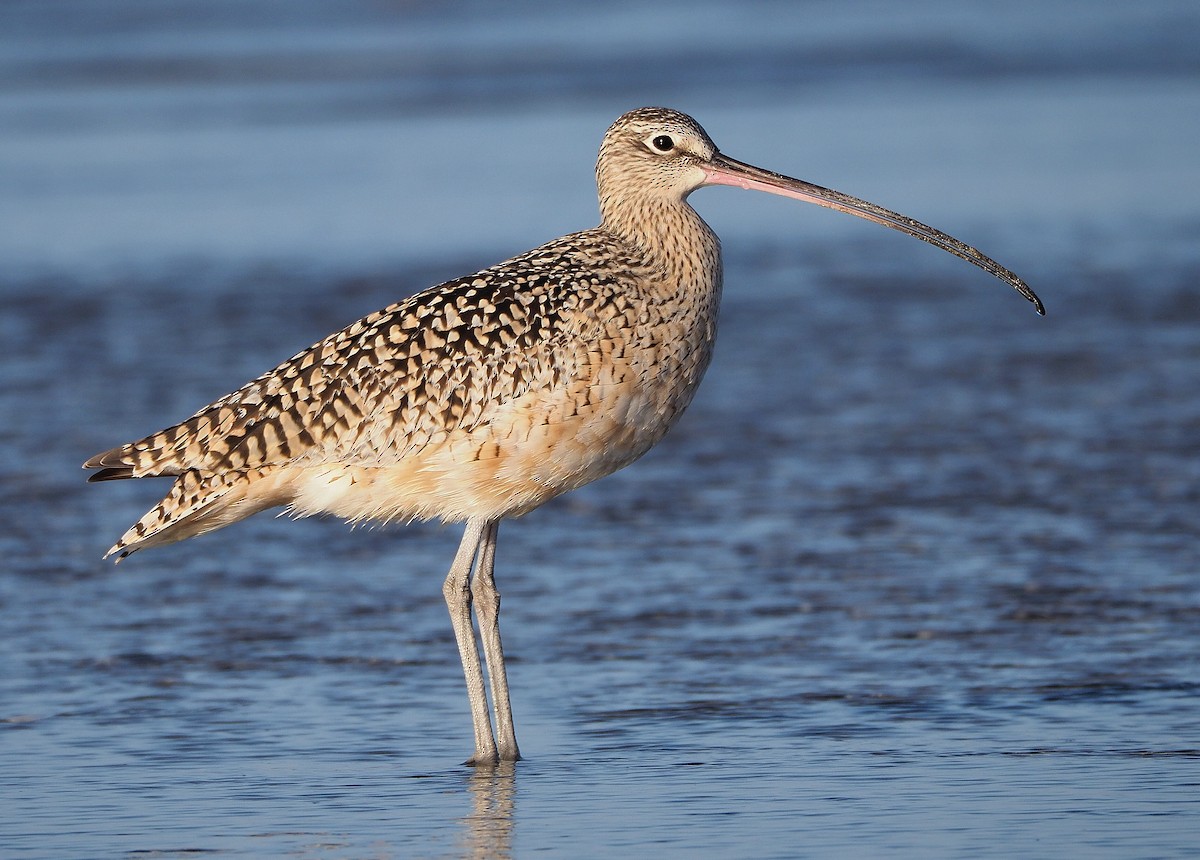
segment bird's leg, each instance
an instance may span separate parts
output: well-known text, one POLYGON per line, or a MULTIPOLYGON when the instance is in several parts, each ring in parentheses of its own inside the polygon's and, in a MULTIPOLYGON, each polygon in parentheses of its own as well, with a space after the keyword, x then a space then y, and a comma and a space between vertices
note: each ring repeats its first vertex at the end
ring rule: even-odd
POLYGON ((482 537, 491 524, 485 519, 469 519, 464 534, 445 582, 443 588, 462 662, 474 725, 475 753, 467 764, 494 764, 497 760, 497 750, 490 719, 480 656, 471 618, 472 599, 470 585, 471 572, 482 537))
POLYGON ((485 528, 471 584, 473 604, 479 621, 480 631, 490 684, 492 701, 495 714, 499 756, 501 761, 516 761, 520 759, 512 716, 506 671, 499 627, 499 611, 501 598, 494 581, 494 562, 499 520, 492 520, 485 528))

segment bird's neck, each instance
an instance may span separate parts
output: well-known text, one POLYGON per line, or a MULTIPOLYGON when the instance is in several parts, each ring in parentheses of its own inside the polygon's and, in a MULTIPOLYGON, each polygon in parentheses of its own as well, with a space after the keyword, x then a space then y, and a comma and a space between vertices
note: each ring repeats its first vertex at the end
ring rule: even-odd
POLYGON ((620 199, 601 196, 602 227, 635 249, 646 263, 662 272, 661 285, 695 295, 705 295, 714 302, 719 296, 722 278, 720 244, 714 232, 685 201, 620 199))

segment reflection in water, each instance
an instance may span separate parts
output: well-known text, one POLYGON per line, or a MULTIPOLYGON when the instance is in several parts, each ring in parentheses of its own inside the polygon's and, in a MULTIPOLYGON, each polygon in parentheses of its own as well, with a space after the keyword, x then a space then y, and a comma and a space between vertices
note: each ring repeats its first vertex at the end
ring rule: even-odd
POLYGON ((468 785, 472 800, 472 811, 461 819, 462 829, 460 837, 461 856, 472 858, 508 858, 512 856, 513 814, 514 808, 516 767, 514 762, 501 762, 492 766, 479 765, 474 767, 468 785))

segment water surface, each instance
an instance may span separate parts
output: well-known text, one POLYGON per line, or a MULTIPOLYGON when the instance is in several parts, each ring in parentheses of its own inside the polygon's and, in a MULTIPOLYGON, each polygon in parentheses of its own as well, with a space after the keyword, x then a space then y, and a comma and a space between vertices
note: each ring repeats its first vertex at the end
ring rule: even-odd
POLYGON ((635 4, 588 8, 356 4, 120 3, 7 4, 0 13, 0 251, 3 255, 0 529, 0 853, 7 857, 220 856, 404 857, 661 856, 1189 856, 1200 841, 1200 590, 1198 568, 1200 303, 1197 15, 1190 4, 1016 3, 986 14, 953 4, 635 4), (591 166, 602 129, 625 108, 660 101, 694 112, 727 153, 891 205, 977 244, 1030 280, 1050 309, 1044 320, 997 281, 923 245, 847 218, 733 190, 702 190, 691 199, 726 240, 727 288, 716 361, 691 410, 663 444, 636 465, 503 527, 498 568, 519 738, 528 760, 492 771, 465 768, 470 722, 440 587, 459 528, 351 529, 337 522, 260 518, 111 567, 98 557, 166 488, 155 481, 86 487, 78 464, 92 453, 177 420, 338 327, 403 295, 595 221, 591 166))

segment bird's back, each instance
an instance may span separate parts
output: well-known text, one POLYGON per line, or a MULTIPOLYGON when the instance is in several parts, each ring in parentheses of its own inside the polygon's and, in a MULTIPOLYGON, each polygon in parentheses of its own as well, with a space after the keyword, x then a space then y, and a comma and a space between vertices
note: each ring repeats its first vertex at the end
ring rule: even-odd
POLYGON ((714 332, 715 304, 671 282, 672 274, 642 252, 603 229, 570 235, 481 272, 440 285, 379 311, 337 332, 173 427, 98 455, 84 465, 101 470, 91 480, 173 475, 177 482, 165 499, 133 526, 109 552, 122 554, 220 528, 268 507, 287 505, 297 514, 331 513, 353 521, 515 515, 630 463, 660 439, 689 401, 708 361, 714 332))

